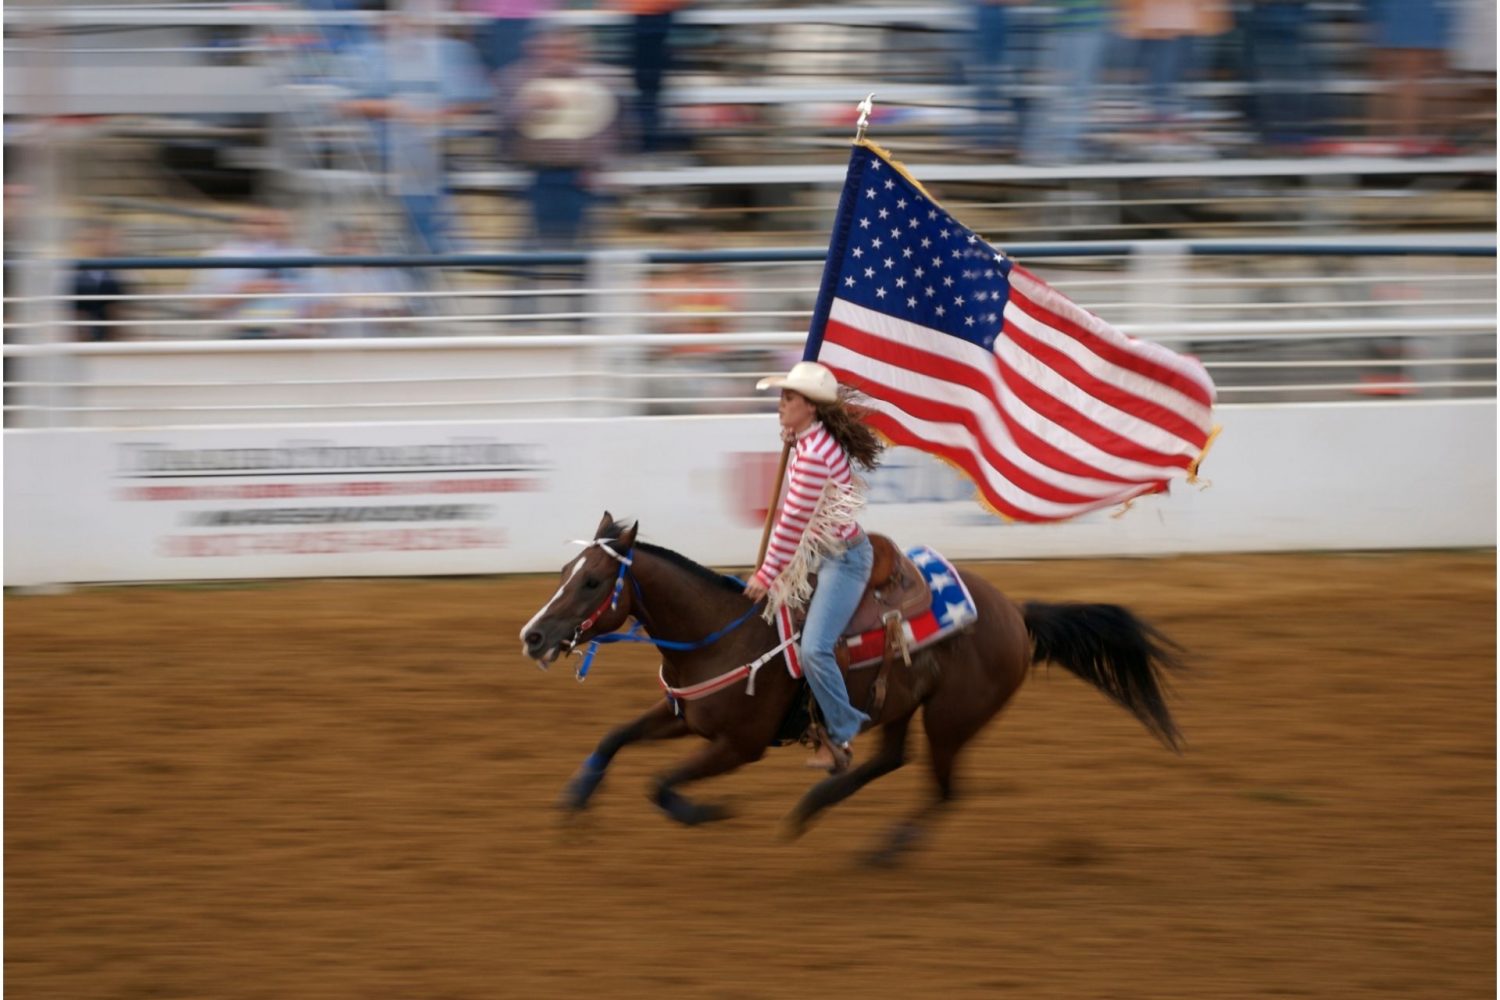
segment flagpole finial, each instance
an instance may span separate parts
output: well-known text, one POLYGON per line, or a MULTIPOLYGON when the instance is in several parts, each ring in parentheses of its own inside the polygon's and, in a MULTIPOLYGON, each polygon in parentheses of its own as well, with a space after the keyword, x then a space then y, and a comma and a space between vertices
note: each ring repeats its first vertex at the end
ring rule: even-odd
POLYGON ((873 107, 873 99, 875 95, 873 92, 857 105, 858 115, 855 143, 863 141, 873 107))

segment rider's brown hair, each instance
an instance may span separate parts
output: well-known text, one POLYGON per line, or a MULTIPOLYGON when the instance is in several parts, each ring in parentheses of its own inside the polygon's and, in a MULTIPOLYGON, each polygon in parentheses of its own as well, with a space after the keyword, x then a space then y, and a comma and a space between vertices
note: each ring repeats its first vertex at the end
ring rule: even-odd
POLYGON ((855 402, 856 394, 846 387, 840 387, 838 400, 833 403, 815 403, 818 418, 835 441, 844 451, 851 462, 867 471, 873 470, 878 464, 886 443, 863 420, 866 410, 855 402))

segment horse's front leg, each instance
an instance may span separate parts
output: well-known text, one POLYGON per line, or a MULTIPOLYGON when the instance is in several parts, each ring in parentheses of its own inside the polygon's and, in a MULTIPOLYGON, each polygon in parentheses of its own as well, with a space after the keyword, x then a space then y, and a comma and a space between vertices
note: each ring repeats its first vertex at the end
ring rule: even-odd
POLYGON ((730 810, 722 805, 695 803, 675 791, 676 786, 727 772, 760 759, 765 753, 765 744, 735 742, 721 735, 677 767, 659 776, 653 784, 651 799, 671 818, 690 826, 725 819, 731 815, 730 810))
POLYGON ((600 742, 565 788, 559 803, 560 807, 575 812, 583 809, 603 779, 607 768, 620 749, 634 742, 678 738, 689 733, 682 719, 675 714, 670 701, 664 698, 636 720, 610 731, 600 742))

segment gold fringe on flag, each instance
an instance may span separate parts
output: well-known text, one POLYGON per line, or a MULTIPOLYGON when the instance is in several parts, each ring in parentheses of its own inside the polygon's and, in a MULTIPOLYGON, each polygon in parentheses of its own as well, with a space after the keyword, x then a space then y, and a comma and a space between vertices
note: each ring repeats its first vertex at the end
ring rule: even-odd
POLYGON ((938 207, 941 203, 925 187, 919 180, 908 171, 904 164, 894 158, 890 152, 872 140, 862 138, 855 141, 854 145, 869 149, 882 159, 938 207))
POLYGON ((1215 424, 1198 456, 1189 464, 1188 469, 1187 483, 1193 485, 1199 483, 1198 469, 1222 430, 1222 426, 1215 424))

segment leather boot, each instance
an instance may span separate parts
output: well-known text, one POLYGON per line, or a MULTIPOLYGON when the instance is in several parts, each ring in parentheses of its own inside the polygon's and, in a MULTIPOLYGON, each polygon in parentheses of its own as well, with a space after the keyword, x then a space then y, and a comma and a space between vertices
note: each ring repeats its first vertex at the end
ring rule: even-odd
POLYGON ((848 770, 852 761, 852 745, 847 742, 840 744, 830 739, 825 734, 821 734, 821 739, 813 755, 805 762, 805 766, 811 769, 827 771, 831 774, 840 774, 848 770))

